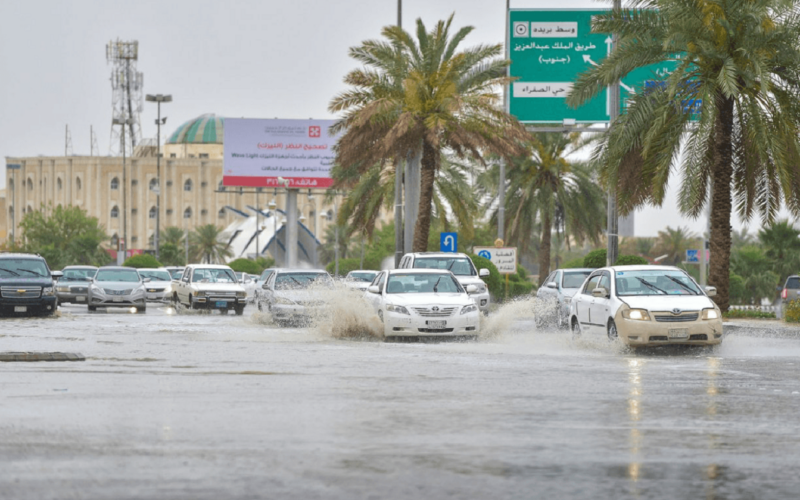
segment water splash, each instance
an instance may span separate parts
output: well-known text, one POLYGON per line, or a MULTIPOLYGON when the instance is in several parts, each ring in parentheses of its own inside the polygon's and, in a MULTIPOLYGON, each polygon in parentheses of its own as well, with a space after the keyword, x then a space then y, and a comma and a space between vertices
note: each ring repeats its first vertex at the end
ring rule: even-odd
POLYGON ((383 325, 375 312, 373 306, 367 299, 363 290, 357 290, 338 282, 331 286, 320 285, 309 289, 315 300, 321 301, 323 305, 315 309, 312 315, 312 328, 325 337, 340 339, 383 340, 383 325))

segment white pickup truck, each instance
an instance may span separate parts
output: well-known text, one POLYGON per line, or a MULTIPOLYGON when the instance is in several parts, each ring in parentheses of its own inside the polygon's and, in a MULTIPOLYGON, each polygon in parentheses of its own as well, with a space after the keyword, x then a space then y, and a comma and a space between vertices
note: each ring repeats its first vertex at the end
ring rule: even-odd
POLYGON ((223 314, 230 310, 234 310, 237 315, 242 315, 247 302, 247 292, 239 283, 233 271, 230 267, 222 265, 189 265, 185 269, 180 280, 172 284, 173 302, 192 309, 220 310, 223 314))

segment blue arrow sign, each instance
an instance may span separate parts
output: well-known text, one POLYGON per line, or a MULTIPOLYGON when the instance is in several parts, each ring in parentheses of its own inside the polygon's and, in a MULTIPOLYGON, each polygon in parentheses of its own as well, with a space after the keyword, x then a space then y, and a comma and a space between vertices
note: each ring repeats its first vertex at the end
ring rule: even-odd
POLYGON ((694 263, 699 262, 699 250, 695 249, 687 249, 686 252, 686 261, 689 262, 694 263))
POLYGON ((441 232, 440 235, 440 252, 450 252, 454 253, 457 252, 458 242, 457 233, 453 232, 441 232))
POLYGON ((491 260, 491 253, 487 250, 482 250, 478 253, 478 257, 479 256, 486 259, 491 260))

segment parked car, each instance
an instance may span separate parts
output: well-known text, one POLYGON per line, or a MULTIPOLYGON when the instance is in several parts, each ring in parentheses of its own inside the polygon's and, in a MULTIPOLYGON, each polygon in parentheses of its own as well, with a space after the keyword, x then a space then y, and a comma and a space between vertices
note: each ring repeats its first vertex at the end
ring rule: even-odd
POLYGON ((88 289, 90 285, 90 278, 94 277, 98 268, 94 266, 68 266, 61 270, 62 275, 58 280, 56 284, 56 295, 59 304, 71 303, 74 304, 86 304, 88 300, 88 289))
POLYGON ((151 280, 147 283, 146 290, 146 300, 154 302, 163 302, 169 300, 170 296, 172 278, 168 271, 161 269, 144 268, 138 270, 140 275, 144 278, 148 278, 151 280))
POLYGON ((345 276, 344 281, 345 286, 359 290, 366 291, 370 284, 377 275, 379 271, 369 270, 352 270, 345 276))
POLYGON ((778 306, 776 310, 776 316, 779 320, 783 318, 785 304, 790 301, 800 299, 800 276, 796 275, 790 275, 781 290, 780 299, 774 304, 778 306))
POLYGON ((569 324, 569 311, 572 298, 581 287, 586 279, 594 269, 588 268, 579 268, 575 269, 559 269, 553 272, 545 278, 536 293, 535 319, 537 326, 543 326, 554 325, 560 328, 567 328, 569 324))
POLYGON ((324 298, 320 296, 321 287, 329 287, 333 285, 333 278, 323 269, 275 269, 269 277, 260 297, 259 308, 269 310, 275 322, 282 326, 303 326, 309 324, 316 313, 324 304, 324 298))
POLYGON ((174 303, 193 309, 218 310, 224 314, 233 309, 237 315, 242 315, 246 305, 246 292, 237 279, 232 269, 224 265, 201 265, 197 264, 188 266, 184 269, 181 280, 173 283, 172 290, 174 303))
POLYGON ((720 310, 710 298, 717 293, 714 287, 701 288, 688 274, 679 268, 668 266, 612 266, 595 270, 588 278, 579 292, 573 297, 570 310, 570 323, 573 334, 607 335, 612 340, 618 338, 627 345, 636 347, 672 344, 714 345, 722 343, 723 331, 720 310))
POLYGON ((486 285, 481 278, 489 276, 489 269, 483 269, 478 271, 468 255, 461 253, 428 252, 412 253, 404 255, 398 267, 402 269, 433 269, 446 270, 452 272, 463 286, 474 285, 475 289, 470 295, 481 310, 486 314, 490 304, 490 296, 486 285))
POLYGON ((235 272, 238 282, 242 285, 245 290, 247 294, 247 299, 248 303, 252 303, 254 298, 254 294, 256 285, 257 276, 242 272, 235 272))
POLYGON ((398 338, 405 340, 420 340, 434 338, 476 338, 480 330, 480 311, 474 299, 475 285, 463 286, 454 274, 447 270, 429 269, 398 269, 389 271, 382 271, 368 287, 368 296, 384 326, 384 335, 387 340, 398 338))
POLYGON ((185 266, 165 266, 159 269, 166 270, 170 275, 173 280, 180 279, 182 272, 185 268, 185 266))
POLYGON ((107 308, 135 308, 137 313, 146 313, 146 299, 145 284, 150 282, 149 278, 142 278, 137 269, 130 267, 114 266, 100 267, 92 279, 89 287, 87 307, 89 311, 96 311, 98 307, 107 308))
POLYGON ((0 315, 53 315, 57 308, 57 302, 54 279, 60 278, 63 274, 57 270, 51 272, 44 258, 36 254, 16 253, 0 253, 0 315))

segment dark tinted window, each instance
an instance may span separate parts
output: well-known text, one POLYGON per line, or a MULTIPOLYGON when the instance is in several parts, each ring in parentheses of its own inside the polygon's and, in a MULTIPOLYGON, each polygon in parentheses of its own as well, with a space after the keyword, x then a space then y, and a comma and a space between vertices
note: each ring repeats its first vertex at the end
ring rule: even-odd
POLYGON ((43 259, 10 258, 0 259, 0 277, 4 278, 13 277, 25 277, 29 278, 34 277, 49 276, 50 274, 43 259))

